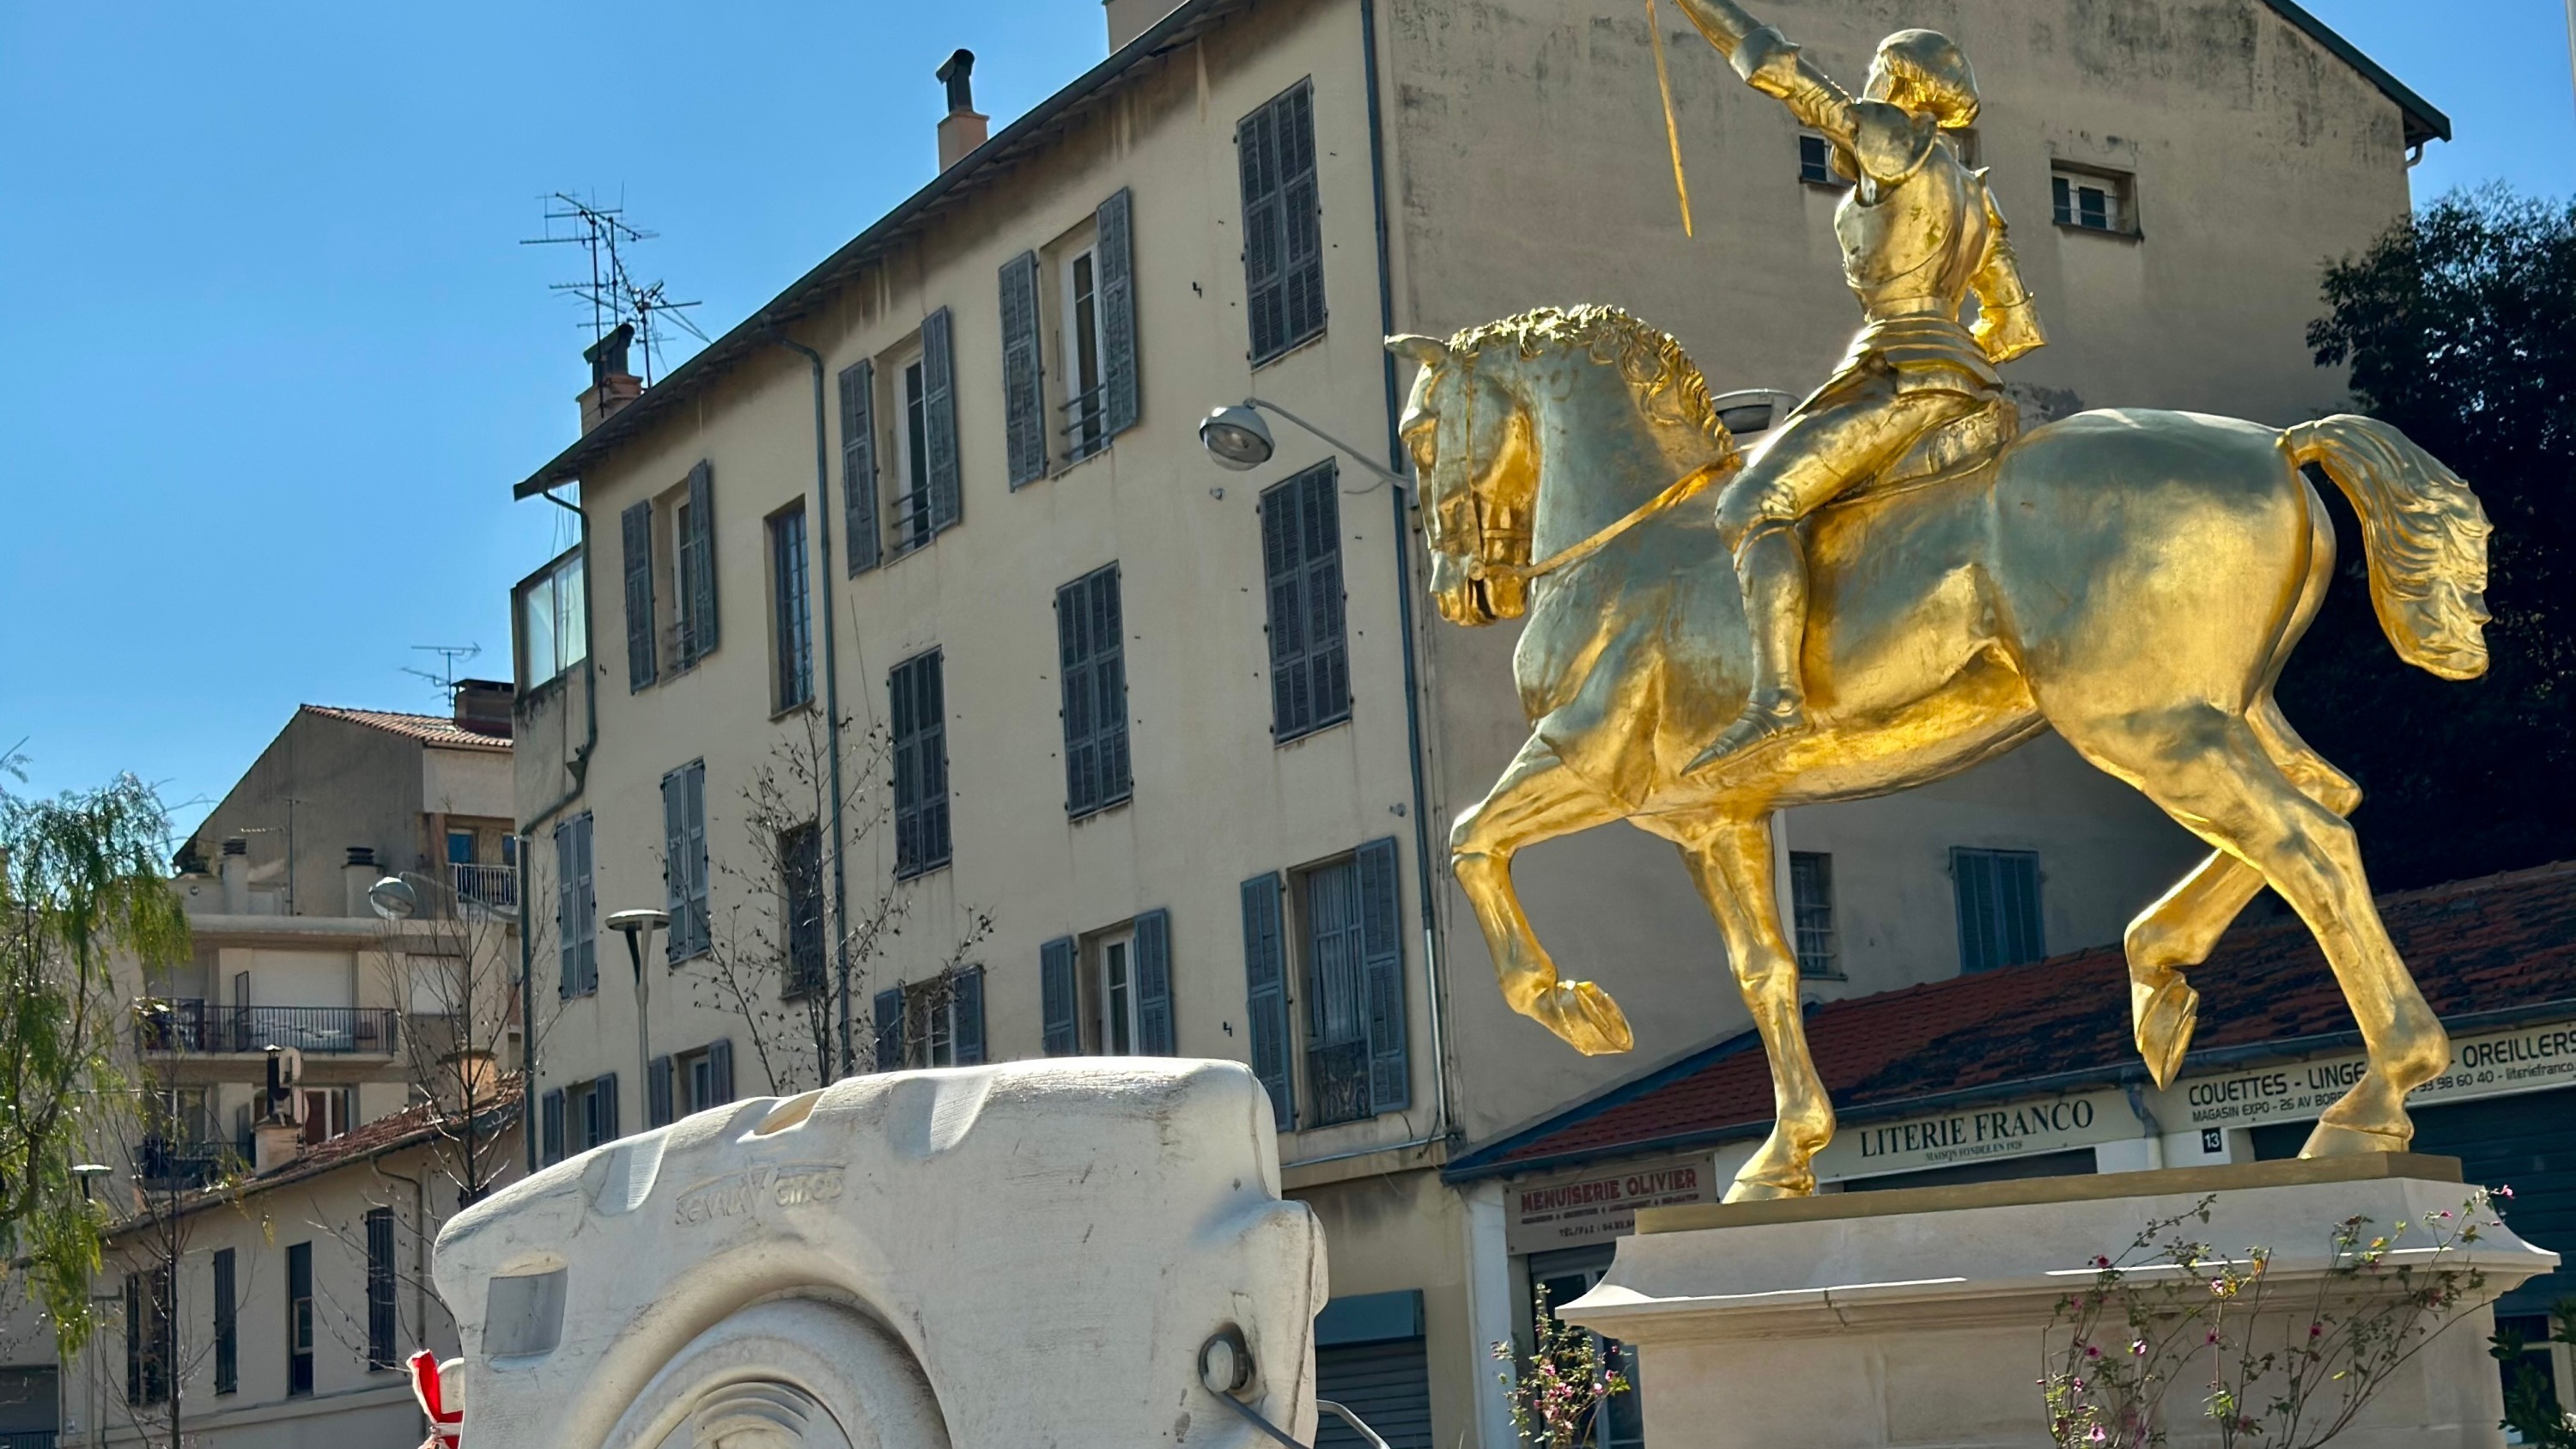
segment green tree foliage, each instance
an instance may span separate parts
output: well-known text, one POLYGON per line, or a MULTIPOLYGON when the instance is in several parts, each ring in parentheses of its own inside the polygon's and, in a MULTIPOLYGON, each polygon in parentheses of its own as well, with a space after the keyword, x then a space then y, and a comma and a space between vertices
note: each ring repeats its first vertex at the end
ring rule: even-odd
POLYGON ((156 965, 185 961, 190 950, 184 910, 159 868, 167 833, 165 812, 151 788, 128 775, 101 789, 38 801, 0 793, 0 1276, 24 1270, 28 1295, 47 1311, 66 1355, 87 1340, 91 1275, 100 1263, 103 1210, 85 1202, 72 1167, 115 1131, 111 1116, 132 1106, 116 1064, 117 1032, 125 1020, 111 968, 118 961, 156 965))
POLYGON ((2544 202, 2496 186, 2448 195, 2391 229, 2362 254, 2327 267, 2322 290, 2332 313, 2308 329, 2319 365, 2349 365, 2356 407, 2397 426, 2461 474, 2476 490, 2496 530, 2491 543, 2489 674, 2467 684, 2442 681, 2401 664, 2383 640, 2368 598, 2359 528, 2337 497, 2338 577, 2278 688, 2286 712, 2312 744, 2360 783, 2367 798, 2354 817, 2377 887, 2400 889, 2576 857, 2576 444, 2576 203, 2544 202))

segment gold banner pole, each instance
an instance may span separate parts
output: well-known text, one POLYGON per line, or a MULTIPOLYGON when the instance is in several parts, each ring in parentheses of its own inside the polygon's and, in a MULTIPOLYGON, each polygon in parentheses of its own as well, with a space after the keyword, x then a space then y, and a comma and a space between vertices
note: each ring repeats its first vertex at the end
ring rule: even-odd
POLYGON ((1646 0, 1651 40, 1682 223, 1687 238, 1694 234, 1686 181, 1655 0, 1646 0))

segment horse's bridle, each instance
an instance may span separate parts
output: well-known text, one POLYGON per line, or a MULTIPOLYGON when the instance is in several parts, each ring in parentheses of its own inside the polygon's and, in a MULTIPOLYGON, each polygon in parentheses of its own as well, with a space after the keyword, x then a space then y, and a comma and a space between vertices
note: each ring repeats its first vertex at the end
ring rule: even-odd
POLYGON ((1460 556, 1470 580, 1512 579, 1527 583, 1581 563, 1641 523, 1693 497, 1740 465, 1742 455, 1731 447, 1725 456, 1682 475, 1635 509, 1583 539, 1535 562, 1515 562, 1510 556, 1516 549, 1524 557, 1534 538, 1530 529, 1501 529, 1488 526, 1486 493, 1476 485, 1482 475, 1473 452, 1474 365, 1477 354, 1469 351, 1459 362, 1465 417, 1462 433, 1468 493, 1476 529, 1475 550, 1460 556))

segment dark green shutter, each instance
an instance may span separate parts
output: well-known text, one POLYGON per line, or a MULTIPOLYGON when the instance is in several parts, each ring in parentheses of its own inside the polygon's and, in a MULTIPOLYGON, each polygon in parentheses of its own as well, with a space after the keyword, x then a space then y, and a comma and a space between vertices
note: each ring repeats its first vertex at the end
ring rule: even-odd
POLYGON ((984 1018, 984 970, 980 965, 959 970, 952 979, 954 1029, 952 1037, 954 1064, 961 1066, 983 1064, 986 1060, 984 1018))
POLYGON ((1079 816, 1128 798, 1132 791, 1123 664, 1123 627, 1119 568, 1113 564, 1061 588, 1057 595, 1062 735, 1064 739, 1068 814, 1079 816))
POLYGON ((926 318, 922 328, 926 470, 929 495, 929 527, 934 533, 959 523, 962 513, 958 425, 954 383, 951 312, 943 307, 926 318))
POLYGON ((625 577, 625 604, 630 693, 654 683, 657 676, 657 654, 655 642, 651 504, 648 500, 630 506, 621 512, 622 558, 625 577))
POLYGON ((565 1108, 564 1092, 559 1089, 543 1092, 541 1100, 541 1160, 548 1166, 564 1158, 565 1108))
POLYGON ((683 644, 683 658, 692 662, 715 649, 719 641, 715 547, 715 520, 711 462, 702 460, 692 468, 687 481, 691 535, 684 545, 690 564, 684 579, 690 592, 688 627, 683 644))
POLYGON ((1324 325, 1319 205, 1310 83, 1302 81, 1240 122, 1237 141, 1244 220, 1244 261, 1252 362, 1265 362, 1321 331, 1324 325))
POLYGON ((1078 996, 1075 967, 1077 944, 1070 936, 1047 941, 1041 948, 1042 1048, 1048 1057, 1079 1054, 1078 996))
POLYGON ((880 558, 879 503, 873 411, 874 391, 872 362, 863 360, 839 372, 843 457, 843 480, 849 572, 853 575, 876 566, 880 558))
POLYGON ((674 1064, 670 1055, 651 1057, 648 1067, 648 1127, 656 1128, 670 1124, 675 1117, 674 1086, 674 1064))
POLYGON ((1289 1130, 1295 1122, 1290 1078, 1289 1035, 1281 878, 1273 872, 1244 881, 1240 887, 1247 981, 1247 1011, 1253 1071, 1270 1095, 1278 1130, 1289 1130))
POLYGON ((686 955, 690 892, 690 873, 686 853, 689 838, 685 768, 665 773, 661 782, 665 835, 663 864, 666 884, 667 939, 666 959, 676 960, 686 955))
POLYGON ((872 1005, 875 1070, 890 1071, 900 1069, 904 1061, 904 990, 899 986, 875 992, 872 1005))
POLYGON ((1140 396, 1131 235, 1131 193, 1123 188, 1099 206, 1095 218, 1096 291, 1103 350, 1103 428, 1111 436, 1132 427, 1138 422, 1140 396))
POLYGON ((1039 316, 1038 261, 1034 252, 1023 252, 1000 267, 1000 311, 1008 484, 1014 489, 1043 477, 1047 469, 1047 411, 1043 390, 1039 316))
POLYGON ((705 777, 703 761, 684 769, 686 818, 685 860, 688 867, 690 937, 688 943, 689 955, 704 952, 711 947, 710 883, 705 796, 705 777))
POLYGON ((217 1249, 213 1255, 214 1375, 214 1392, 220 1396, 238 1391, 238 1313, 239 1301, 235 1248, 217 1249))
POLYGON ((569 998, 578 995, 579 959, 575 905, 577 894, 576 858, 571 824, 567 822, 556 827, 553 833, 557 870, 557 928, 559 948, 559 996, 569 998))
POLYGON ((595 1079, 592 1092, 593 1110, 597 1125, 598 1139, 592 1145, 612 1141, 622 1136, 617 1074, 612 1072, 595 1079))
POLYGON ((1169 912, 1161 908, 1138 915, 1133 924, 1138 1004, 1139 1054, 1175 1056, 1175 1025, 1171 991, 1169 912))
POLYGON ((1371 1062, 1371 1112, 1401 1111, 1409 1105, 1409 1066, 1403 973, 1400 878, 1397 839, 1388 836, 1361 846, 1357 857, 1361 920, 1362 980, 1371 1062))
POLYGON ((1349 716, 1348 657, 1338 526, 1337 469, 1326 461, 1264 491, 1260 501, 1275 737, 1282 742, 1342 721, 1349 716))
POLYGON ((1954 848, 1951 853, 1962 972, 1975 972, 2042 959, 2044 955, 2038 858, 2034 852, 1954 848))
POLYGON ((147 1402, 145 1395, 144 1363, 147 1351, 144 1339, 145 1320, 142 1305, 141 1278, 139 1272, 129 1271, 123 1281, 123 1318, 125 1330, 126 1401, 129 1406, 138 1406, 147 1402))
POLYGON ((735 1098, 733 1070, 733 1051, 729 1038, 720 1038, 707 1046, 710 1082, 710 1102, 702 1105, 718 1105, 732 1102, 735 1098))

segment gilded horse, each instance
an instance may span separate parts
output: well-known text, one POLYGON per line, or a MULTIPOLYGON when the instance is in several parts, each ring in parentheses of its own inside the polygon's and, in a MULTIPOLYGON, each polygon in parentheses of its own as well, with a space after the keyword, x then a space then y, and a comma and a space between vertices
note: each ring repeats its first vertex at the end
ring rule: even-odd
POLYGON ((1769 822, 1778 807, 1881 795, 1956 774, 2053 728, 2087 761, 2140 790, 2214 852, 2126 930, 2137 1044, 2158 1084, 2170 1083, 2190 1042, 2199 998, 2183 978, 2266 883, 2288 901, 2316 935, 2364 1036, 2368 1070, 2314 1128, 2302 1155, 2404 1150, 2412 1136, 2405 1095, 2445 1069, 2448 1040, 2380 923, 2349 823, 2360 791, 2307 746, 2278 711, 2272 688, 2332 578, 2333 527, 2302 466, 2317 464, 2360 514, 2377 617, 2401 658, 2448 679, 2482 673, 2486 520, 2468 486, 2393 428, 2362 416, 2333 416, 2283 430, 2207 414, 2123 409, 2089 411, 2028 431, 1993 459, 1846 496, 1803 524, 1815 585, 1803 659, 1814 729, 1685 780, 1680 768, 1738 712, 1750 680, 1748 628, 1707 500, 1744 457, 1716 415, 1700 375, 1671 337, 1612 307, 1538 310, 1441 339, 1391 337, 1389 348, 1421 364, 1399 426, 1416 465, 1436 605, 1444 619, 1475 626, 1526 614, 1514 672, 1532 734, 1489 794, 1454 822, 1453 873, 1474 906, 1508 1003, 1586 1053, 1627 1051, 1634 1039, 1615 1002, 1590 981, 1562 981, 1515 898, 1510 861, 1526 845, 1621 819, 1674 842, 1716 921, 1773 1074, 1776 1126, 1731 1185, 1728 1200, 1808 1194, 1835 1118, 1803 1037, 1796 961, 1778 920, 1769 822))

